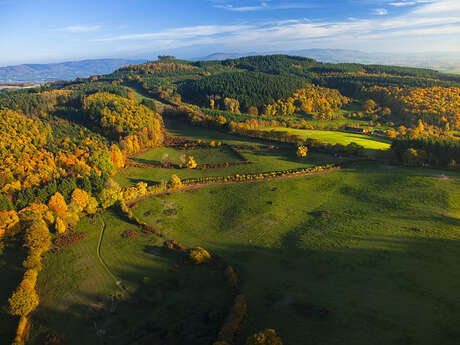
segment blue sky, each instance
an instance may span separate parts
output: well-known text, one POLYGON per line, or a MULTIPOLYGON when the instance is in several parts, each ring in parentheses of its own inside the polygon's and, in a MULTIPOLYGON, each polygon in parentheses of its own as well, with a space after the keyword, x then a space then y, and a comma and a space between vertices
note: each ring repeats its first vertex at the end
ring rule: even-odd
POLYGON ((172 53, 181 57, 200 57, 216 52, 266 52, 315 48, 335 48, 365 50, 375 52, 399 52, 460 51, 460 0, 191 0, 0 0, 0 65, 39 62, 48 62, 105 57, 152 58, 161 53, 172 53))

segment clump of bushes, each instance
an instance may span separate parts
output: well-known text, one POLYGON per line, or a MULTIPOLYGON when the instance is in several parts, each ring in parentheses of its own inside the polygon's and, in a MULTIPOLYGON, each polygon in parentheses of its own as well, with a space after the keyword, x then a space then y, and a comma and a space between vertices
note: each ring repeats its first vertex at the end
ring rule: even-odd
POLYGON ((137 237, 138 233, 136 230, 130 229, 125 231, 124 231, 121 236, 126 239, 135 239, 137 237))
POLYGON ((203 248, 201 247, 197 247, 189 250, 188 256, 191 261, 196 264, 201 264, 209 262, 211 259, 211 254, 203 248))
POLYGON ((58 236, 53 242, 55 246, 59 249, 66 248, 87 238, 88 234, 87 232, 76 232, 70 231, 70 232, 58 236))
POLYGON ((229 314, 218 335, 218 342, 216 343, 222 342, 222 345, 226 343, 231 344, 235 343, 235 339, 240 332, 243 324, 247 317, 247 302, 246 297, 242 294, 235 296, 233 304, 230 310, 229 314))
POLYGON ((178 242, 174 240, 168 240, 164 242, 163 246, 168 249, 173 250, 178 250, 182 251, 186 249, 186 247, 185 247, 178 242))
POLYGON ((262 331, 255 334, 248 338, 246 345, 283 345, 281 338, 276 335, 276 331, 272 329, 269 329, 262 331))
POLYGON ((168 187, 172 189, 178 189, 183 187, 183 184, 181 180, 176 174, 172 175, 168 183, 168 187))

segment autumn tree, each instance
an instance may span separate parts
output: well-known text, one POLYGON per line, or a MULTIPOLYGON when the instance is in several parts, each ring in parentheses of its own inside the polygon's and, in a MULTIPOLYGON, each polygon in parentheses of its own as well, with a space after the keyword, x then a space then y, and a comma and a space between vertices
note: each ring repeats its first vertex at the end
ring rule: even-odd
MULTIPOLYGON (((30 279, 24 279, 9 299, 9 310, 10 314, 18 316, 26 316, 32 312, 39 304, 39 298, 37 293, 35 289, 35 282, 30 279)), ((36 282, 36 276, 35 279, 36 282)))
POLYGON ((302 145, 299 145, 297 149, 297 153, 296 153, 298 158, 302 159, 307 157, 308 148, 306 146, 302 145))
POLYGON ((49 201, 48 204, 49 209, 54 212, 57 216, 62 218, 65 217, 68 207, 64 198, 58 191, 57 193, 52 196, 49 201))
POLYGON ((168 182, 168 187, 172 189, 178 189, 183 187, 183 184, 181 180, 178 176, 174 174, 174 176, 173 174, 168 182))
POLYGON ((193 156, 189 156, 187 162, 186 166, 187 166, 188 169, 195 169, 197 167, 197 163, 195 161, 193 156))

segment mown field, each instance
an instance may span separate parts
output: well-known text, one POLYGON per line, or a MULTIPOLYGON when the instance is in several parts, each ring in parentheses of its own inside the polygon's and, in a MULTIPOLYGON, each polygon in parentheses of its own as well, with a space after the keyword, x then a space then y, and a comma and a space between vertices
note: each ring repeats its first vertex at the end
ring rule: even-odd
POLYGON ((285 131, 299 135, 305 139, 310 138, 333 144, 337 144, 347 145, 352 142, 354 142, 364 147, 370 151, 388 149, 391 145, 391 141, 384 138, 354 133, 350 133, 338 131, 309 130, 287 128, 281 127, 277 127, 273 128, 269 128, 263 129, 268 131, 272 130, 285 131))
MULTIPOLYGON (((457 268, 460 255, 460 174, 440 170, 395 167, 371 163, 361 163, 352 167, 328 174, 247 184, 216 186, 144 199, 133 210, 137 217, 160 230, 164 238, 142 233, 112 209, 93 219, 82 218, 76 230, 90 233, 87 239, 60 252, 48 254, 39 281, 41 304, 34 318, 37 326, 65 336, 70 345, 83 343, 138 344, 211 344, 230 304, 230 294, 222 279, 222 273, 205 266, 183 266, 183 259, 161 249, 163 239, 174 239, 189 247, 200 246, 223 255, 236 269, 249 302, 249 317, 241 340, 260 329, 275 328, 287 345, 390 344, 457 344, 460 334, 457 323, 460 318, 460 274, 457 268), (105 223, 105 232, 101 248, 102 257, 110 272, 106 270, 97 253, 100 234, 105 223), (126 230, 138 231, 134 239, 122 238, 126 230)), ((122 186, 142 181, 153 183, 168 179, 172 173, 185 177, 238 173, 246 169, 275 170, 328 163, 331 156, 313 154, 305 161, 299 161, 286 145, 277 150, 242 150, 255 164, 202 171, 185 169, 133 168, 122 170, 115 178, 122 186)), ((237 159, 227 150, 179 151, 163 148, 146 152, 135 159, 156 163, 166 152, 174 161, 183 153, 196 155, 198 163, 237 159)), ((266 143, 184 125, 168 128, 175 135, 242 145, 261 145, 266 143)), ((39 344, 39 339, 33 338, 33 344, 39 344)))

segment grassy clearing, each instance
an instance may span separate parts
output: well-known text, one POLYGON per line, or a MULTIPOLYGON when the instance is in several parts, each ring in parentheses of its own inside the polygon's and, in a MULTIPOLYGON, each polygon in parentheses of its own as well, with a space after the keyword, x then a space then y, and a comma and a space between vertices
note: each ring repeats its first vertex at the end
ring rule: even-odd
MULTIPOLYGON (((80 221, 77 231, 90 231, 87 239, 58 253, 48 254, 45 263, 45 269, 40 275, 40 292, 41 304, 35 316, 35 328, 60 334, 66 338, 67 345, 108 343, 115 345, 123 345, 174 344, 183 343, 199 345, 209 343, 215 338, 217 330, 224 317, 230 301, 230 292, 225 285, 223 273, 204 266, 183 265, 182 256, 169 253, 158 246, 161 242, 154 235, 144 235, 139 232, 135 239, 126 239, 122 237, 124 231, 137 228, 121 219, 117 214, 108 211, 94 223, 87 217, 80 221), (121 291, 99 262, 96 253, 102 221, 107 225, 102 246, 102 255, 109 268, 122 283, 125 289, 123 300, 116 298, 121 291), (97 330, 103 330, 104 336, 97 336, 97 330)), ((39 344, 40 337, 35 333, 32 344, 39 344)))
POLYGON ((357 344, 456 344, 460 335, 457 325, 460 315, 458 258, 460 254, 460 185, 459 174, 449 180, 435 179, 439 171, 381 167, 374 165, 363 165, 356 168, 319 176, 246 185, 216 186, 196 191, 143 200, 134 211, 139 217, 161 228, 167 236, 188 245, 200 245, 222 254, 234 264, 241 276, 250 307, 247 334, 269 327, 277 329, 288 344, 303 344, 307 338, 310 344, 342 344, 346 342, 357 344), (165 216, 161 211, 167 207, 179 210, 176 217, 165 216), (330 211, 329 215, 321 216, 319 211, 330 211))
POLYGON ((23 277, 24 271, 22 263, 25 258, 25 252, 19 245, 11 245, 3 246, 0 242, 0 274, 2 282, 0 292, 0 344, 9 344, 13 341, 18 320, 18 318, 13 317, 8 314, 8 299, 16 288, 23 277))
POLYGON ((163 147, 154 149, 135 157, 133 160, 140 163, 160 164, 163 156, 167 155, 172 162, 176 164, 181 164, 180 155, 193 156, 195 160, 201 164, 208 164, 230 162, 235 162, 241 160, 234 153, 227 149, 222 147, 213 149, 203 148, 191 150, 178 150, 166 147, 163 147))
MULTIPOLYGON (((281 170, 304 167, 310 167, 327 163, 332 162, 332 157, 324 154, 312 153, 305 159, 297 159, 294 149, 283 146, 278 150, 263 150, 255 151, 248 149, 240 150, 252 164, 236 166, 232 166, 225 168, 217 168, 202 170, 180 169, 148 168, 149 169, 133 167, 121 170, 114 178, 121 186, 131 185, 141 182, 145 182, 149 184, 161 183, 163 181, 168 181, 172 174, 175 174, 181 178, 190 178, 208 176, 227 176, 229 175, 281 170)), ((194 156, 197 163, 200 164, 219 161, 219 152, 217 148, 216 150, 203 150, 199 156, 194 156)), ((185 153, 193 155, 191 151, 179 151, 172 149, 167 149, 171 157, 175 157, 185 153)), ((166 149, 154 149, 146 154, 147 157, 158 157, 166 149)))
POLYGON ((391 141, 384 138, 377 137, 360 134, 335 131, 310 130, 294 129, 288 128, 276 127, 272 128, 263 129, 269 131, 269 130, 286 131, 292 133, 297 134, 301 136, 305 139, 309 138, 318 139, 321 141, 333 144, 339 143, 337 144, 347 145, 352 142, 354 142, 370 150, 384 150, 390 148, 391 144, 391 141))
MULTIPOLYGON (((223 168, 200 170, 152 168, 148 169, 140 168, 130 168, 121 170, 114 178, 121 186, 131 185, 141 182, 152 184, 168 181, 171 175, 175 174, 182 178, 190 178, 208 176, 226 176, 231 175, 289 169, 314 166, 333 162, 333 157, 325 154, 310 153, 307 159, 298 159, 292 146, 284 145, 279 145, 277 150, 262 149, 258 150, 249 149, 241 149, 240 152, 253 164, 223 168)), ((158 163, 164 153, 168 153, 175 163, 179 163, 180 154, 193 155, 198 164, 236 160, 234 154, 221 148, 201 150, 196 150, 197 154, 192 151, 181 151, 170 148, 156 148, 137 157, 137 160, 158 163)), ((236 137, 222 132, 194 127, 183 124, 173 123, 169 122, 168 131, 173 135, 181 136, 189 138, 220 141, 228 144, 257 146, 268 143, 262 141, 236 137)))

